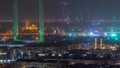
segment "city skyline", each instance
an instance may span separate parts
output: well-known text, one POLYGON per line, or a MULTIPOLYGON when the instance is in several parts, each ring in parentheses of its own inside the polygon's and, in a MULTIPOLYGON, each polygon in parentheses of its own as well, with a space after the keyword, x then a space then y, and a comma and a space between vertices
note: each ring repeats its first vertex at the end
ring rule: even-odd
MULTIPOLYGON (((109 31, 116 31, 116 33, 119 31, 119 27, 118 28, 116 24, 118 24, 120 21, 119 19, 117 19, 119 17, 113 16, 113 14, 111 14, 109 15, 109 14, 107 14, 105 15, 106 12, 106 8, 108 8, 107 11, 109 10, 114 9, 109 7, 111 7, 113 6, 113 4, 112 5, 108 5, 113 2, 112 0, 109 2, 108 1, 104 1, 102 0, 102 1, 94 1, 94 0, 92 2, 90 1, 85 0, 83 1, 83 0, 78 1, 78 0, 73 1, 73 0, 62 0, 61 2, 60 0, 56 0, 55 1, 53 0, 53 1, 47 1, 47 0, 43 0, 44 2, 43 4, 44 4, 44 11, 43 10, 41 12, 44 12, 44 19, 45 21, 44 22, 42 20, 43 20, 43 19, 40 19, 38 17, 42 18, 40 16, 43 15, 43 13, 42 14, 40 13, 40 15, 39 15, 39 12, 40 10, 43 9, 42 7, 41 9, 38 9, 39 7, 38 6, 42 5, 42 2, 40 2, 38 3, 38 0, 34 1, 33 0, 30 0, 28 1, 28 0, 18 0, 18 2, 15 0, 14 4, 13 4, 13 1, 9 1, 9 3, 7 3, 8 2, 7 0, 4 1, 2 1, 4 3, 6 2, 7 5, 3 6, 3 8, 9 8, 9 10, 12 10, 12 11, 8 12, 8 9, 5 9, 6 10, 6 12, 0 11, 3 12, 3 15, 2 18, 6 17, 7 16, 8 18, 12 18, 10 20, 7 20, 5 22, 2 22, 2 23, 5 23, 0 25, 0 28, 5 28, 3 29, 4 30, 4 32, 9 32, 10 31, 10 28, 12 30, 14 29, 14 31, 16 31, 17 32, 18 29, 18 32, 21 30, 24 32, 21 28, 23 28, 25 24, 24 24, 25 22, 24 21, 28 19, 29 20, 32 21, 29 23, 34 22, 34 25, 37 25, 37 27, 40 27, 41 26, 41 24, 39 24, 39 26, 38 26, 38 22, 41 23, 40 21, 42 21, 42 23, 44 23, 44 26, 42 28, 46 28, 46 30, 45 31, 47 31, 47 29, 50 29, 50 30, 48 30, 48 32, 51 31, 51 34, 57 34, 57 32, 60 33, 61 35, 69 35, 70 31, 71 33, 75 31, 78 32, 76 35, 81 35, 78 33, 83 32, 83 34, 82 35, 86 35, 86 34, 89 35, 89 33, 91 33, 91 31, 96 33, 97 32, 98 34, 95 34, 95 36, 98 36, 98 35, 101 36, 100 31, 101 33, 107 32, 108 31, 109 32, 109 31), (16 7, 14 8, 14 19, 13 19, 13 14, 11 15, 12 17, 9 17, 10 16, 4 15, 7 11, 9 15, 10 13, 13 13, 13 7, 16 7), (106 15, 107 15, 108 17, 113 16, 113 17, 111 17, 112 19, 109 19, 109 20, 103 20, 108 18, 106 18, 106 15), (101 11, 104 11, 105 12, 99 15, 99 12, 97 11, 102 10, 100 11, 101 12, 101 11), (52 23, 46 23, 46 20, 52 22, 52 23), (94 15, 95 14, 95 16, 99 16, 94 18, 92 15, 94 15), (92 12, 93 10, 96 10, 96 11, 94 11, 94 14, 92 14, 92 12), (8 24, 9 21, 11 21, 10 25, 8 24), (109 26, 105 27, 105 25, 108 25, 109 24, 109 26), (106 7, 102 8, 103 6, 106 6, 106 7), (102 17, 102 14, 104 14, 104 16, 102 17), (55 23, 59 23, 59 24, 55 24, 55 23), (17 28, 13 28, 13 26, 17 28), (11 5, 12 9, 10 8, 11 5), (103 19, 100 18, 101 16, 103 19), (96 19, 99 18, 99 20, 96 19), (13 22, 14 24, 11 24, 13 22), (112 23, 111 25, 109 23, 112 23), (8 24, 8 25, 5 25, 5 24, 8 24), (41 4, 39 5, 39 3, 41 4), (104 4, 102 4, 103 2, 104 4), (82 9, 81 11, 80 9, 82 9), (46 18, 48 18, 48 20, 46 18), (55 17, 56 19, 54 19, 55 17), (58 22, 57 20, 59 20, 58 22), (5 29, 7 29, 6 31, 5 29), (86 31, 88 31, 87 33, 86 31), (18 17, 18 20, 17 20, 18 17), (62 22, 62 25, 61 22, 62 22), (118 30, 118 31, 115 30, 118 30)), ((0 18, 0 23, 2 19, 0 18)), ((1 5, 4 5, 4 4, 1 4, 1 5)), ((16 34, 16 36, 19 34, 16 34)), ((40 30, 39 32, 42 31, 40 30)), ((7 19, 7 18, 4 18, 7 19)), ((41 28, 38 28, 41 29, 41 28)), ((93 35, 93 33, 92 34, 93 35)))
POLYGON ((120 0, 1 0, 0 3, 0 68, 116 68, 120 67, 120 12, 120 7, 119 9, 120 4, 120 0))

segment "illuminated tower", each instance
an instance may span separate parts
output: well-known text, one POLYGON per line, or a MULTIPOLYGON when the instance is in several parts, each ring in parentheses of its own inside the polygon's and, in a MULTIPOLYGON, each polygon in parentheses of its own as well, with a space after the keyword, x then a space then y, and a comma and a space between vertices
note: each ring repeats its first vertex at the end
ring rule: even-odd
POLYGON ((43 10, 43 0, 39 0, 39 38, 38 42, 41 42, 39 43, 43 42, 44 38, 44 20, 43 15, 44 17, 43 10))
POLYGON ((94 49, 97 49, 97 38, 95 38, 95 45, 94 49))
POLYGON ((13 27, 14 25, 13 29, 14 33, 14 38, 13 36, 14 41, 17 41, 18 29, 18 4, 17 0, 14 0, 14 4, 13 8, 14 14, 13 12, 14 16, 14 23, 13 27))
POLYGON ((63 20, 67 22, 68 24, 70 21, 70 17, 68 11, 68 9, 69 5, 68 0, 60 0, 61 2, 62 10, 61 8, 62 12, 62 16, 63 20))
POLYGON ((29 20, 26 20, 26 27, 24 28, 29 29, 29 20))
POLYGON ((100 49, 103 49, 103 41, 104 40, 100 39, 100 49))

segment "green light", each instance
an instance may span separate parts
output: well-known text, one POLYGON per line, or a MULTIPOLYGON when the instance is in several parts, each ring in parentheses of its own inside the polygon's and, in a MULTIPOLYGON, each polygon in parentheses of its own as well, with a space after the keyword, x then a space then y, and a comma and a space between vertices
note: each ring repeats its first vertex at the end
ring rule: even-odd
POLYGON ((44 17, 43 10, 43 0, 39 0, 39 38, 38 42, 41 42, 42 43, 44 39, 44 20, 43 15, 44 17))
MULTIPOLYGON (((38 42, 43 42, 44 38, 44 24, 43 11, 43 0, 39 0, 39 38, 38 42)), ((14 21, 14 28, 13 26, 14 38, 13 36, 14 41, 17 41, 18 31, 18 0, 14 0, 14 11, 13 9, 14 15, 14 19, 13 17, 14 21)))
POLYGON ((118 40, 118 38, 115 38, 115 40, 118 40))
POLYGON ((108 37, 107 39, 109 40, 111 38, 108 37))
POLYGON ((112 33, 111 35, 112 37, 116 37, 118 35, 116 33, 112 33))
POLYGON ((72 34, 70 32, 68 36, 72 36, 72 34))
POLYGON ((14 13, 14 25, 12 26, 14 26, 13 30, 14 34, 14 38, 13 36, 14 41, 18 41, 17 40, 18 31, 17 33, 18 25, 18 6, 17 8, 18 4, 17 0, 14 0, 14 11, 13 9, 14 13))
POLYGON ((71 33, 69 33, 68 36, 71 37, 76 37, 78 35, 71 33))
POLYGON ((20 55, 16 58, 20 59, 22 57, 20 55))

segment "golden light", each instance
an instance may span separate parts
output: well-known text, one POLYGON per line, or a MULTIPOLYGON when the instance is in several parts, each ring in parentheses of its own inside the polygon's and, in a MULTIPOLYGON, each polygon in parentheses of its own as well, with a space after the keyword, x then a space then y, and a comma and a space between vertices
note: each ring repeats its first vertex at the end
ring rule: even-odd
POLYGON ((24 65, 22 68, 26 68, 24 65))
POLYGON ((115 50, 116 50, 116 47, 115 46, 111 46, 110 49, 115 50))

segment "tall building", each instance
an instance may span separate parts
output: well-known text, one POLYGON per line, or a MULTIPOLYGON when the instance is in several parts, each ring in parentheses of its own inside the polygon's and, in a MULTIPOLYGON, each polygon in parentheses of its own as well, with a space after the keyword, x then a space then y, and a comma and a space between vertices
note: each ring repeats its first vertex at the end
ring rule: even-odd
POLYGON ((60 1, 63 3, 61 3, 62 9, 62 17, 65 22, 69 23, 70 17, 68 13, 68 9, 69 5, 68 0, 64 0, 60 1))

